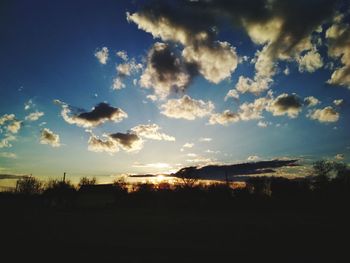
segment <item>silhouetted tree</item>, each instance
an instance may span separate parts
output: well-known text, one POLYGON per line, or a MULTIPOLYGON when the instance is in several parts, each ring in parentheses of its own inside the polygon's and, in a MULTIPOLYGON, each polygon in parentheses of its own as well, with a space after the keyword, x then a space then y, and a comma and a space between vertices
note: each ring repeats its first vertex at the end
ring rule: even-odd
POLYGON ((16 192, 23 194, 38 194, 42 192, 42 186, 43 186, 42 182, 35 178, 36 177, 28 176, 27 176, 22 178, 17 181, 16 190, 16 192))
POLYGON ((78 185, 79 189, 80 188, 83 186, 95 185, 97 183, 97 179, 94 177, 91 179, 90 179, 87 177, 82 177, 79 182, 78 185))

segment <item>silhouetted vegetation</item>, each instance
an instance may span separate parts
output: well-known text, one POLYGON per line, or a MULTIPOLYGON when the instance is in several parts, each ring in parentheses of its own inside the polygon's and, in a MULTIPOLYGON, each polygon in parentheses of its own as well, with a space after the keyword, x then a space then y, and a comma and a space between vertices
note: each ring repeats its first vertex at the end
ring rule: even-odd
POLYGON ((190 262, 220 262, 221 257, 230 260, 234 258, 239 262, 264 262, 262 258, 271 262, 271 257, 275 257, 281 262, 335 262, 349 258, 347 254, 347 243, 341 241, 350 235, 349 219, 350 171, 348 166, 340 162, 318 161, 314 165, 306 177, 290 179, 279 177, 250 176, 241 187, 229 182, 207 184, 191 176, 188 181, 181 178, 175 183, 164 182, 157 184, 143 183, 131 185, 120 179, 110 184, 98 184, 94 178, 82 178, 76 188, 70 181, 51 180, 45 184, 33 177, 23 178, 18 181, 16 193, 0 193, 0 206, 2 213, 2 225, 7 226, 2 232, 2 236, 10 242, 26 247, 31 251, 37 247, 47 250, 61 248, 62 255, 73 248, 75 252, 82 248, 80 256, 84 257, 93 251, 112 259, 123 262, 182 262, 185 251, 192 256, 190 262), (208 252, 212 257, 205 256, 208 252))

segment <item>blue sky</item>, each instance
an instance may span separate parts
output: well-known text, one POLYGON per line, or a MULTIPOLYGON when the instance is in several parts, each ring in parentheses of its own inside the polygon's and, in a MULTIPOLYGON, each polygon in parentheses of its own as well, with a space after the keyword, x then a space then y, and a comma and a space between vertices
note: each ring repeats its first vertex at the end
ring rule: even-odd
MULTIPOLYGON (((82 176, 95 176, 102 181, 111 180, 111 176, 126 173, 153 173, 174 171, 185 166, 212 163, 232 163, 280 158, 299 158, 304 163, 323 158, 349 162, 350 140, 349 108, 350 90, 350 47, 349 7, 347 1, 328 1, 329 11, 315 9, 316 1, 291 7, 272 1, 272 6, 258 14, 263 14, 261 19, 248 15, 257 11, 257 4, 242 8, 246 11, 238 14, 220 2, 210 3, 179 1, 168 2, 116 1, 5 1, 0 9, 0 30, 2 37, 0 52, 0 119, 0 174, 32 174, 41 178, 58 177, 65 171, 75 180, 82 176), (89 113, 101 102, 109 104, 112 115, 97 116, 97 123, 82 117, 81 113, 89 113), (297 14, 285 14, 292 7, 311 16, 299 18, 297 14), (306 28, 303 32, 296 31, 300 19, 306 28), (123 83, 123 87, 112 86, 116 78, 123 83), (231 89, 237 98, 226 96, 231 89), (263 67, 258 70, 259 58, 263 67), (313 96, 312 102, 305 98, 313 96), (199 22, 198 17, 207 17, 199 22), (68 118, 62 117, 65 110, 68 118)), ((266 1, 256 0, 260 4, 266 1)))

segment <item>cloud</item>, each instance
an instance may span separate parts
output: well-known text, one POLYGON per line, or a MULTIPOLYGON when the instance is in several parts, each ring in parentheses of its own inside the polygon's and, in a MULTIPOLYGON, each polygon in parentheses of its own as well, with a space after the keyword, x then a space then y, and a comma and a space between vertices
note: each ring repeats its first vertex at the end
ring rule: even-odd
POLYGON ((186 148, 192 148, 194 145, 194 143, 187 143, 189 142, 186 143, 181 147, 186 148))
POLYGON ((316 106, 321 103, 318 99, 313 96, 309 96, 309 97, 304 98, 304 102, 307 107, 312 107, 316 106))
POLYGON ((251 155, 253 156, 250 156, 246 159, 249 161, 256 161, 260 159, 260 157, 256 155, 251 155))
POLYGON ((17 158, 17 155, 15 153, 7 152, 0 152, 0 158, 4 158, 15 159, 17 158))
POLYGON ((29 99, 28 101, 24 103, 24 109, 27 110, 31 109, 31 108, 35 107, 35 105, 32 100, 33 99, 29 99))
POLYGON ((226 101, 230 98, 232 98, 236 100, 240 99, 239 98, 239 95, 236 89, 232 89, 230 90, 229 90, 224 99, 226 101))
POLYGON ((335 59, 340 59, 342 65, 335 69, 327 83, 334 85, 338 85, 346 87, 350 89, 350 25, 341 22, 342 18, 336 20, 332 26, 327 29, 326 34, 326 38, 328 42, 328 55, 335 59))
POLYGON ((58 100, 53 101, 62 107, 61 115, 66 122, 70 124, 75 124, 78 126, 87 128, 96 127, 108 121, 119 122, 128 117, 127 113, 125 113, 122 109, 113 107, 108 104, 109 103, 102 102, 98 104, 94 107, 89 112, 84 110, 75 108, 65 103, 58 100))
POLYGON ((337 99, 333 101, 333 104, 336 106, 341 106, 344 102, 344 100, 342 99, 337 99))
POLYGON ((297 58, 297 61, 299 65, 299 71, 302 72, 306 71, 310 73, 314 72, 315 71, 323 66, 323 61, 320 54, 318 53, 316 49, 315 49, 308 51, 306 54, 297 58))
POLYGON ((287 115, 291 118, 295 118, 298 116, 302 109, 302 104, 299 97, 295 94, 289 94, 283 93, 273 100, 269 105, 267 109, 269 111, 275 116, 287 115))
POLYGON ((179 99, 172 99, 168 100, 165 104, 161 105, 161 113, 166 116, 170 118, 180 119, 181 118, 189 120, 193 120, 197 118, 201 118, 209 115, 214 109, 214 105, 211 101, 205 102, 201 100, 197 100, 193 99, 187 95, 185 95, 179 99))
POLYGON ((231 110, 226 110, 221 113, 215 113, 210 116, 209 120, 209 124, 212 125, 217 124, 226 125, 230 123, 237 122, 241 119, 240 118, 239 114, 229 111, 231 110))
POLYGON ((125 88, 125 84, 123 82, 124 78, 125 78, 139 72, 143 67, 142 63, 137 63, 134 58, 129 61, 127 61, 128 59, 126 55, 126 60, 122 63, 117 65, 116 67, 117 75, 113 80, 112 89, 115 90, 119 90, 123 88, 125 88))
POLYGON ((140 137, 146 138, 147 139, 160 140, 171 141, 175 141, 175 137, 160 132, 161 127, 156 124, 145 124, 143 125, 139 125, 131 129, 131 131, 138 135, 140 137))
POLYGON ((332 122, 337 122, 339 119, 339 113, 330 106, 328 106, 322 109, 317 109, 309 112, 307 116, 308 117, 311 119, 316 120, 323 123, 332 122))
POLYGON ((121 78, 119 77, 117 77, 113 79, 112 89, 115 90, 119 90, 125 88, 125 84, 123 83, 121 78))
POLYGON ((19 131, 21 127, 22 121, 17 120, 14 114, 4 114, 4 115, 0 117, 0 129, 2 125, 8 132, 15 134, 19 131))
POLYGON ((95 152, 106 152, 112 154, 117 152, 121 149, 127 152, 136 152, 142 149, 144 141, 136 134, 131 132, 123 133, 103 134, 101 139, 91 132, 93 131, 87 130, 90 135, 88 142, 88 150, 95 152))
POLYGON ((35 121, 39 119, 40 117, 44 116, 44 112, 41 112, 37 111, 32 113, 31 113, 25 117, 25 120, 31 121, 35 121))
POLYGON ((117 143, 106 135, 103 136, 106 138, 102 139, 98 137, 92 133, 90 133, 90 136, 88 142, 88 149, 89 151, 98 152, 103 152, 114 153, 119 151, 119 148, 117 143))
POLYGON ((198 139, 200 142, 208 142, 212 141, 212 138, 204 137, 202 137, 198 139))
POLYGON ((107 47, 102 47, 102 48, 97 50, 94 55, 98 60, 101 64, 106 64, 108 60, 109 55, 109 51, 107 47))
POLYGON ((268 126, 268 122, 265 122, 260 120, 257 124, 259 126, 257 127, 266 128, 268 126))
POLYGON ((25 177, 29 175, 25 175, 11 174, 0 174, 0 180, 10 179, 14 179, 17 180, 25 177))
POLYGON ((172 92, 183 92, 187 87, 196 73, 192 69, 190 64, 183 61, 171 48, 168 44, 156 42, 148 53, 146 67, 141 76, 139 82, 142 88, 153 88, 155 94, 158 98, 163 99, 167 97, 172 92))
POLYGON ((14 135, 10 134, 6 134, 5 137, 0 140, 0 148, 7 148, 12 147, 11 141, 15 141, 16 139, 16 137, 14 135))
POLYGON ((121 133, 117 132, 119 133, 109 134, 109 137, 117 142, 119 147, 128 152, 139 151, 143 146, 143 140, 137 135, 133 133, 121 133))
POLYGON ((235 49, 228 42, 224 42, 216 41, 210 45, 188 46, 183 49, 182 55, 186 62, 193 63, 197 65, 199 73, 210 82, 217 84, 223 80, 230 77, 235 70, 237 66, 238 62, 238 58, 235 49))
POLYGON ((242 176, 257 175, 270 175, 276 172, 280 168, 285 167, 296 166, 297 160, 274 160, 270 161, 260 161, 249 163, 242 163, 227 165, 219 165, 215 164, 198 167, 186 167, 179 170, 179 171, 171 175, 180 178, 193 178, 211 180, 220 180, 224 181, 228 180, 233 181, 237 178, 242 179, 241 175, 242 176))
POLYGON ((117 52, 116 51, 116 55, 122 59, 122 60, 127 61, 128 60, 128 56, 126 51, 122 50, 117 52))
POLYGON ((154 168, 159 169, 172 168, 172 166, 170 164, 166 163, 160 163, 162 162, 154 163, 149 163, 145 164, 137 163, 137 162, 133 164, 132 167, 139 168, 154 168))
POLYGON ((45 129, 42 129, 40 137, 40 144, 47 144, 52 146, 53 147, 59 147, 61 146, 60 142, 60 138, 59 135, 54 133, 54 132, 47 128, 43 128, 45 129))
POLYGON ((246 121, 258 119, 262 119, 263 118, 262 113, 268 106, 272 99, 271 96, 273 95, 269 93, 267 97, 262 97, 254 100, 254 102, 248 103, 246 102, 241 105, 240 105, 238 114, 239 114, 240 119, 246 121))
MULTIPOLYGON (((174 12, 174 10, 164 10, 169 6, 165 6, 159 9, 144 9, 139 12, 133 14, 127 13, 127 20, 138 25, 138 28, 143 30, 153 35, 153 37, 162 39, 164 41, 172 41, 182 44, 184 47, 182 54, 185 61, 190 63, 196 65, 198 71, 205 78, 213 83, 217 83, 224 79, 228 78, 237 67, 238 59, 235 49, 228 43, 213 40, 211 31, 204 27, 195 29, 193 25, 198 23, 191 21, 191 24, 184 23, 184 19, 179 19, 174 12)), ((188 13, 185 7, 181 12, 188 13)))
POLYGON ((344 154, 336 154, 334 157, 334 159, 339 160, 339 161, 344 160, 344 154))

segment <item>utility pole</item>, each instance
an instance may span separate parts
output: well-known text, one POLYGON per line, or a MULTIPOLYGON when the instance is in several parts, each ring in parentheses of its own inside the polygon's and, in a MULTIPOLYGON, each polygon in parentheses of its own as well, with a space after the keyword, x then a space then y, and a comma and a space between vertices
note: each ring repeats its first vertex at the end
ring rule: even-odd
POLYGON ((66 172, 64 172, 63 178, 63 182, 65 182, 66 174, 66 172))

